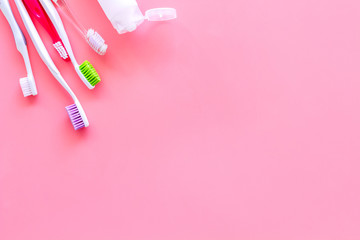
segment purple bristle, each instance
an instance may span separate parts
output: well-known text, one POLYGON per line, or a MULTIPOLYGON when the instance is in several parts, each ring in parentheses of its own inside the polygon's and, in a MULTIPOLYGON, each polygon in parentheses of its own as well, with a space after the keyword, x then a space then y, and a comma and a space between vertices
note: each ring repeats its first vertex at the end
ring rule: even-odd
POLYGON ((77 107, 76 104, 73 104, 68 106, 67 105, 66 109, 68 113, 70 119, 72 123, 75 130, 81 129, 81 128, 85 127, 85 124, 77 107))

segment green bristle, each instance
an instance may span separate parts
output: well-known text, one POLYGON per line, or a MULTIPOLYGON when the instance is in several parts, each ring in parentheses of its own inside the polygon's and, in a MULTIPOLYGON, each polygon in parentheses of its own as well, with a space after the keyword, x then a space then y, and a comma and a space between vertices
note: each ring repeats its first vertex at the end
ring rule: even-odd
POLYGON ((101 80, 98 74, 94 68, 90 63, 90 62, 86 60, 79 67, 81 72, 87 80, 92 86, 94 86, 100 82, 101 80))

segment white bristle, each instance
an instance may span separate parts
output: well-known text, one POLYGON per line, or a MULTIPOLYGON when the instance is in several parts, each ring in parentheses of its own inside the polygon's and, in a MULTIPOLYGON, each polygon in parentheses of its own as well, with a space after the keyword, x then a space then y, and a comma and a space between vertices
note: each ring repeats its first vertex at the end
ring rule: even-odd
POLYGON ((105 44, 105 40, 95 31, 93 29, 89 29, 87 33, 87 40, 92 49, 98 53, 99 55, 103 55, 105 54, 108 47, 108 46, 109 45, 105 44))
POLYGON ((28 77, 25 77, 20 79, 20 84, 24 97, 27 97, 33 95, 33 93, 28 77))
POLYGON ((65 48, 59 40, 58 42, 57 42, 54 44, 53 45, 54 47, 58 52, 63 59, 67 59, 68 58, 68 54, 65 48))

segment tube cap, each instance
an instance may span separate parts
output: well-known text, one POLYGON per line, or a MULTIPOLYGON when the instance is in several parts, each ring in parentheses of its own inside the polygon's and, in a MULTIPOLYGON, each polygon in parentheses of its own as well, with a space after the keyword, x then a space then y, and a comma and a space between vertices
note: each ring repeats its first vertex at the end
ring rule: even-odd
POLYGON ((150 9, 145 12, 145 19, 147 19, 149 21, 166 21, 171 20, 177 18, 177 14, 176 9, 172 8, 153 8, 155 9, 150 9))

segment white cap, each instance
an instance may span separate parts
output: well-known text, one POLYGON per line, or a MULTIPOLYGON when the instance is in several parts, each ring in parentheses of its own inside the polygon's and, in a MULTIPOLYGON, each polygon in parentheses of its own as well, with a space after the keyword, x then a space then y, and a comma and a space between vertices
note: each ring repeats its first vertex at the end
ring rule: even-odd
POLYGON ((147 19, 149 21, 166 21, 171 20, 177 18, 177 14, 176 9, 172 8, 153 8, 155 9, 150 9, 145 12, 145 19, 147 19))

